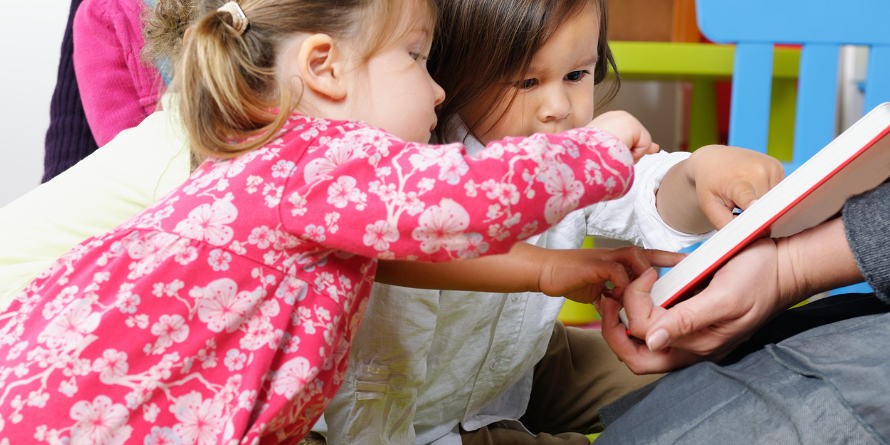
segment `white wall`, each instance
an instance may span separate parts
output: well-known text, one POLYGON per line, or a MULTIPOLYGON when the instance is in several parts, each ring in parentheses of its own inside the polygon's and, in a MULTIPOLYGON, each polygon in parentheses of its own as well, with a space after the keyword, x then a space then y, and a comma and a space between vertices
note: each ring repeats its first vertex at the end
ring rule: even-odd
POLYGON ((16 2, 3 0, 2 23, 0 27, 0 59, 2 66, 0 70, 0 206, 5 205, 38 185, 43 171, 44 138, 49 122, 49 108, 56 77, 60 53, 60 48, 70 6, 70 0, 32 0, 16 2))

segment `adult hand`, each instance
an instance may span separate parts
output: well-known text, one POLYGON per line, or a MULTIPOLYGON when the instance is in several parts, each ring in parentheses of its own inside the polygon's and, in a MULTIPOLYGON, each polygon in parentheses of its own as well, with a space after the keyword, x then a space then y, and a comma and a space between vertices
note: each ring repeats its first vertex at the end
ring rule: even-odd
POLYGON ((645 329, 651 322, 655 311, 659 314, 658 308, 653 305, 648 293, 658 276, 654 269, 650 269, 629 285, 623 296, 624 304, 631 304, 632 310, 625 312, 632 313, 634 318, 629 324, 632 329, 628 329, 618 318, 618 312, 622 307, 622 303, 612 298, 602 297, 597 307, 602 317, 602 334, 607 343, 620 360, 624 362, 633 373, 639 374, 662 373, 700 361, 702 358, 684 350, 669 348, 658 351, 651 351, 642 340, 627 334, 640 331, 639 338, 645 338, 645 329))
POLYGON ((608 305, 604 312, 604 336, 615 351, 635 373, 664 372, 704 360, 719 361, 754 333, 757 329, 794 302, 793 297, 779 288, 779 271, 776 242, 771 239, 764 239, 753 244, 733 258, 717 272, 705 290, 667 310, 652 304, 649 294, 654 277, 642 277, 628 287, 622 300, 629 323, 630 334, 647 342, 629 342, 619 337, 620 328, 610 321, 608 332, 606 326, 606 317, 617 311, 617 303, 608 305))

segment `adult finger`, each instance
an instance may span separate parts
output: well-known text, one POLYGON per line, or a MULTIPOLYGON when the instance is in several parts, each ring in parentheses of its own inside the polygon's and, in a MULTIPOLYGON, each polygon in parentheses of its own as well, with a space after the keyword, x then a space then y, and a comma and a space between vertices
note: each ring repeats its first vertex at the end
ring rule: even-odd
POLYGON ((657 278, 657 274, 654 269, 649 269, 638 278, 631 283, 625 290, 622 300, 628 322, 628 329, 631 334, 640 339, 644 339, 649 327, 654 320, 659 311, 664 309, 657 306, 653 305, 650 294, 651 288, 657 278))
POLYGON ((628 335, 625 327, 618 318, 618 312, 621 306, 618 302, 604 297, 598 306, 602 317, 602 334, 607 343, 620 360, 626 364, 630 370, 636 374, 662 373, 704 360, 701 358, 682 350, 671 348, 659 351, 650 351, 643 342, 628 335))
POLYGON ((730 305, 718 304, 720 290, 706 289, 701 293, 675 305, 661 314, 658 319, 649 325, 645 337, 647 344, 651 350, 660 350, 709 326, 732 317, 730 305))

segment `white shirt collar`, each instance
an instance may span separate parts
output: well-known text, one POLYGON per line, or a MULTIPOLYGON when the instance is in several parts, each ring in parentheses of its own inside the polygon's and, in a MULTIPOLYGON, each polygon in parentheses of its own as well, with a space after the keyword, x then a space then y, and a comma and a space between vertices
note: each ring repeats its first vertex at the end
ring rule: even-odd
POLYGON ((464 144, 468 154, 474 156, 486 147, 471 134, 468 127, 459 115, 455 114, 449 121, 448 129, 445 136, 446 141, 441 142, 431 141, 435 143, 446 143, 459 142, 464 144))

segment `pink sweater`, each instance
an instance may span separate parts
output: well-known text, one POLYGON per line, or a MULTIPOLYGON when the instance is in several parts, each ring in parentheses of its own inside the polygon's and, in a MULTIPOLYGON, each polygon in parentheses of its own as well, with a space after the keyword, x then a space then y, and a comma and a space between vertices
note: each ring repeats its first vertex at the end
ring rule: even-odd
POLYGON ((73 24, 74 51, 73 56, 75 73, 87 120, 97 143, 101 147, 112 139, 121 131, 138 125, 146 116, 154 111, 160 95, 165 88, 164 83, 156 67, 142 60, 141 51, 144 45, 141 28, 141 16, 146 7, 142 0, 84 0, 78 9, 73 24))

